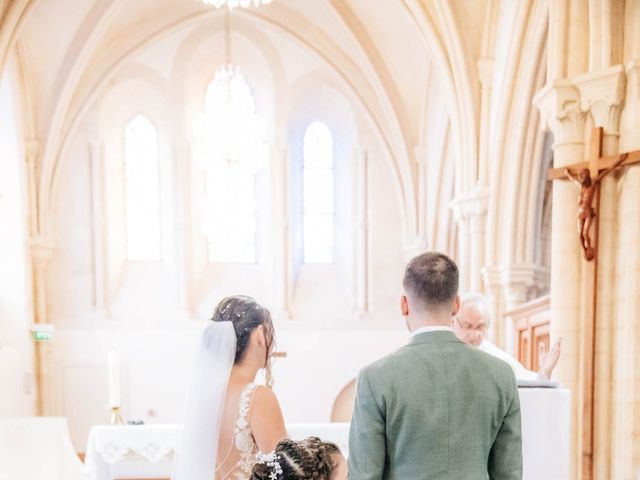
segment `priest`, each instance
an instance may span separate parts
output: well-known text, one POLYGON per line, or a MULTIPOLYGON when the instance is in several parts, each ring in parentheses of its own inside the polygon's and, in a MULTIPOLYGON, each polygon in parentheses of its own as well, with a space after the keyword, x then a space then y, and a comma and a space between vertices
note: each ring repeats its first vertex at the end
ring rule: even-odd
POLYGON ((513 370, 518 380, 550 380, 552 372, 559 359, 561 347, 561 339, 557 340, 549 351, 545 350, 544 344, 540 345, 539 359, 540 367, 539 372, 534 372, 527 369, 514 357, 489 341, 486 337, 490 324, 490 311, 486 297, 480 294, 468 293, 461 296, 461 307, 458 313, 453 319, 453 330, 460 339, 479 348, 483 351, 507 362, 513 370))

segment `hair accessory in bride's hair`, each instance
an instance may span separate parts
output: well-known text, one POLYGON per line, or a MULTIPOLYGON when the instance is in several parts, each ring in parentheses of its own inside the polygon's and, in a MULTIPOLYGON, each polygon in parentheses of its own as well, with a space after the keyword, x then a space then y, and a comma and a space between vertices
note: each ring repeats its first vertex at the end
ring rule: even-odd
POLYGON ((257 463, 266 465, 266 466, 271 468, 272 470, 268 478, 272 480, 277 480, 279 475, 282 475, 283 471, 279 462, 280 456, 275 454, 275 451, 268 454, 265 454, 259 451, 256 456, 257 460, 257 463))

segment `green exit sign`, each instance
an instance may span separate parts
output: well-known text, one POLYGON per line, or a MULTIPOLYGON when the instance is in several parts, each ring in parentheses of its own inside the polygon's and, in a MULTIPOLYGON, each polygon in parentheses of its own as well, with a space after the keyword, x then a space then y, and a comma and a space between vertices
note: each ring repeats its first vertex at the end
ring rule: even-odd
POLYGON ((55 328, 53 324, 40 323, 32 324, 30 329, 32 334, 32 337, 35 342, 47 342, 52 340, 53 338, 55 328))
POLYGON ((50 341, 53 337, 53 332, 48 332, 36 331, 34 332, 33 333, 33 339, 37 342, 43 342, 50 341))

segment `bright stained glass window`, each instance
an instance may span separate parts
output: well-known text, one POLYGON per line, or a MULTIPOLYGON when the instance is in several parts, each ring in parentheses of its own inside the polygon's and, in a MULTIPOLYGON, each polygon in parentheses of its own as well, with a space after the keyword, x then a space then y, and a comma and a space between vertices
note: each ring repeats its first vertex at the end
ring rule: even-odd
POLYGON ((203 125, 214 130, 207 142, 204 152, 206 168, 206 203, 204 225, 208 240, 208 260, 215 263, 256 263, 257 220, 256 215, 256 179, 257 171, 264 161, 260 157, 265 155, 266 150, 265 133, 262 123, 255 113, 255 101, 242 75, 235 74, 229 78, 219 74, 209 85, 205 99, 205 107, 209 120, 203 125))

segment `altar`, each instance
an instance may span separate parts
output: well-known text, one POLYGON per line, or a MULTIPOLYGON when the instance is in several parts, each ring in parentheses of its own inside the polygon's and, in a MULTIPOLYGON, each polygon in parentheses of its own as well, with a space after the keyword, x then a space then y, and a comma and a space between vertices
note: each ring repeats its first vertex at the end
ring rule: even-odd
MULTIPOLYGON (((95 475, 97 480, 136 479, 170 479, 173 458, 180 442, 180 425, 132 425, 116 426, 98 425, 91 429, 85 455, 85 464, 95 475)), ((519 388, 521 402, 524 468, 524 480, 569 480, 569 470, 570 392, 565 389, 535 388, 519 388)), ((299 439, 314 436, 336 443, 347 457, 349 423, 319 423, 315 424, 287 424, 287 430, 292 439, 299 439)))
MULTIPOLYGON (((99 425, 91 429, 85 455, 85 466, 95 474, 96 480, 135 479, 169 479, 171 474, 174 455, 180 444, 181 425, 125 425, 119 426, 99 425)), ((341 423, 327 423, 323 424, 287 424, 287 432, 292 439, 302 439, 312 436, 318 436, 324 440, 336 443, 344 454, 348 456, 348 444, 349 424, 341 423)))

